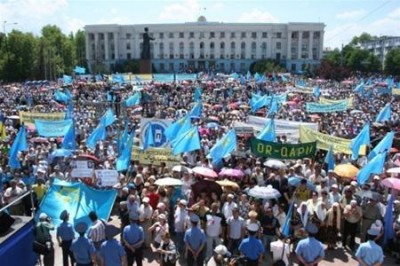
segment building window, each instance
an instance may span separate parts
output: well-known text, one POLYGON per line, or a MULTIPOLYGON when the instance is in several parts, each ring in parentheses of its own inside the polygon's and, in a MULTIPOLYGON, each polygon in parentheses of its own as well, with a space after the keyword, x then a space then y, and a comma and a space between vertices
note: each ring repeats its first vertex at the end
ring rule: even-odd
POLYGON ((306 31, 302 33, 302 38, 304 39, 308 39, 310 35, 308 31, 306 31))
POLYGON ((246 38, 246 32, 241 32, 241 38, 246 38))
POLYGON ((215 38, 215 32, 210 32, 210 38, 215 38))
POLYGON ((189 32, 189 38, 194 38, 194 32, 189 32))
POLYGON ((276 49, 281 49, 281 42, 276 42, 276 49))
POLYGON ((245 59, 246 57, 246 44, 247 43, 243 42, 241 44, 241 59, 245 59))
POLYGON ((182 60, 184 57, 184 44, 182 41, 179 45, 179 56, 182 60))
POLYGON ((129 61, 131 58, 131 53, 127 53, 126 56, 129 61))
POLYGON ((169 55, 170 53, 169 57, 170 59, 174 59, 174 44, 175 43, 171 42, 169 44, 169 55))
POLYGON ((267 55, 267 43, 265 42, 264 41, 261 45, 261 55, 262 59, 265 59, 267 55))
POLYGON ((100 40, 104 40, 104 33, 99 33, 99 38, 100 40))
POLYGON ((200 42, 199 46, 200 48, 200 58, 203 59, 204 59, 204 49, 205 45, 204 47, 204 42, 200 42))
POLYGON ((205 36, 204 32, 200 32, 200 39, 203 38, 205 38, 205 36))
POLYGON ((220 34, 220 38, 225 38, 225 32, 221 32, 220 34))
POLYGON ((169 70, 170 72, 174 72, 174 64, 173 63, 169 63, 169 70))
POLYGON ((131 34, 130 33, 126 33, 126 39, 131 39, 131 34))
POLYGON ((184 32, 180 32, 179 34, 179 38, 184 38, 184 32))
POLYGON ((282 33, 281 32, 277 32, 276 34, 276 38, 280 39, 281 37, 282 39, 282 33))
POLYGON ((89 34, 89 40, 93 41, 95 37, 94 38, 94 34, 89 34))
POLYGON ((165 70, 165 66, 164 63, 160 63, 160 71, 164 71, 165 70))
POLYGON ((252 32, 251 37, 255 39, 256 37, 257 39, 257 32, 252 32))
POLYGON ((169 33, 169 38, 172 39, 174 38, 174 33, 169 33))
POLYGON ((291 38, 298 38, 298 32, 292 32, 292 34, 291 38))
POLYGON ((139 35, 139 39, 141 39, 142 41, 143 37, 143 33, 140 33, 139 35))
POLYGON ((159 33, 159 39, 164 39, 164 33, 159 33))
POLYGON ((235 42, 231 42, 231 50, 233 50, 234 52, 235 48, 235 42))
POLYGON ((213 41, 212 43, 211 41, 210 45, 210 49, 214 49, 214 45, 215 46, 213 41))
POLYGON ((267 32, 262 32, 262 38, 267 38, 268 36, 267 32))
POLYGON ((131 44, 130 43, 126 43, 126 50, 130 50, 131 48, 131 44))
POLYGON ((231 38, 236 38, 235 32, 231 32, 231 38))
POLYGON ((313 38, 316 39, 320 38, 320 32, 314 32, 313 35, 314 35, 313 38))

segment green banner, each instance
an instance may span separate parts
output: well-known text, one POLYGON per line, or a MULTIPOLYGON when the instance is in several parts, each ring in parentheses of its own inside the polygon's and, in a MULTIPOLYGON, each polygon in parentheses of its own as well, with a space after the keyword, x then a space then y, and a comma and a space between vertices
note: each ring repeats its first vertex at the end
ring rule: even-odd
POLYGON ((279 159, 287 159, 291 160, 291 159, 314 158, 316 151, 316 142, 305 143, 299 144, 283 144, 265 141, 254 138, 251 138, 251 149, 252 153, 259 157, 265 157, 279 159))

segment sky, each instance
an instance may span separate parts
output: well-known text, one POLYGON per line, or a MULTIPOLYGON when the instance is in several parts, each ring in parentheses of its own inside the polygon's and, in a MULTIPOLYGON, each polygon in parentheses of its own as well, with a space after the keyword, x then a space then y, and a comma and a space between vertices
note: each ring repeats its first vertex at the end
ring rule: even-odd
POLYGON ((309 22, 321 22, 326 25, 324 47, 333 49, 349 42, 355 36, 365 32, 378 36, 386 35, 400 36, 400 0, 244 0, 114 0, 0 0, 0 18, 2 22, 2 32, 8 32, 14 29, 39 35, 42 27, 48 24, 56 25, 60 27, 64 33, 75 32, 86 25, 99 24, 148 24, 194 22, 200 15, 204 15, 208 21, 221 22, 264 22, 268 23, 309 22))

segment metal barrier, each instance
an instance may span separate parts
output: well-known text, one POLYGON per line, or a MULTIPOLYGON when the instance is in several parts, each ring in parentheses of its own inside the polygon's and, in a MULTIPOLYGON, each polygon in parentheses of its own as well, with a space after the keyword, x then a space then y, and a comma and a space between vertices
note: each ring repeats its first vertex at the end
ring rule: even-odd
POLYGON ((0 213, 4 211, 8 208, 14 205, 25 198, 25 197, 30 196, 31 204, 31 211, 32 215, 30 216, 34 217, 35 215, 36 208, 35 208, 33 196, 33 190, 31 189, 25 192, 9 203, 1 208, 0 209, 0 213))

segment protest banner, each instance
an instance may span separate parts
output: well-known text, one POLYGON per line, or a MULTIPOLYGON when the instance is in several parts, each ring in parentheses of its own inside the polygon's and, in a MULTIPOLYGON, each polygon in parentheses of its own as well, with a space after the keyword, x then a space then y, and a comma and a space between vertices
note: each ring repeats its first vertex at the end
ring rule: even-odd
POLYGON ((138 161, 143 164, 152 164, 158 166, 163 162, 169 167, 171 167, 180 164, 181 160, 181 156, 173 155, 172 150, 173 149, 167 148, 152 148, 146 149, 144 152, 140 147, 134 146, 132 148, 131 160, 134 161, 138 161))
POLYGON ((78 160, 76 161, 72 161, 71 166, 73 168, 71 172, 71 176, 75 178, 92 178, 93 176, 93 172, 94 166, 92 161, 82 160, 78 160))
POLYGON ((118 171, 116 170, 95 170, 95 174, 97 179, 97 183, 99 186, 106 187, 111 187, 118 183, 118 171))
POLYGON ((344 111, 348 109, 348 105, 347 101, 343 101, 343 102, 328 104, 324 104, 309 102, 306 103, 306 112, 313 113, 320 113, 339 112, 344 111))
POLYGON ((173 82, 175 78, 174 75, 175 74, 153 74, 153 80, 157 82, 173 82))
POLYGON ((324 104, 331 104, 345 102, 343 101, 347 102, 347 107, 349 108, 353 108, 353 103, 354 97, 346 98, 347 99, 337 100, 329 99, 324 97, 320 97, 319 102, 319 103, 324 104))
POLYGON ((392 95, 396 96, 400 96, 400 88, 392 88, 392 95))
POLYGON ((20 123, 28 124, 29 124, 33 125, 35 120, 62 120, 65 118, 65 114, 64 112, 52 113, 29 112, 24 111, 20 111, 19 114, 20 123))
MULTIPOLYGON (((331 146, 335 153, 342 153, 351 155, 352 151, 350 147, 351 143, 351 140, 341 138, 322 133, 311 129, 304 126, 300 126, 300 141, 303 143, 307 143, 317 141, 317 148, 328 151, 331 146)), ((361 146, 359 153, 361 155, 366 155, 366 146, 361 146)))
POLYGON ((197 78, 197 74, 190 74, 182 73, 180 74, 176 74, 175 76, 175 80, 177 81, 181 81, 188 80, 195 81, 197 78))
POLYGON ((48 120, 50 121, 42 120, 35 120, 35 126, 38 133, 38 135, 45 137, 58 137, 63 136, 67 133, 71 126, 73 126, 73 122, 72 119, 68 119, 64 120, 53 120, 55 121, 48 120))
POLYGON ((284 144, 266 141, 260 140, 252 137, 251 142, 251 150, 256 156, 261 157, 266 157, 270 158, 281 159, 281 160, 286 159, 290 160, 294 159, 313 158, 316 152, 316 142, 305 143, 299 144, 284 144))

